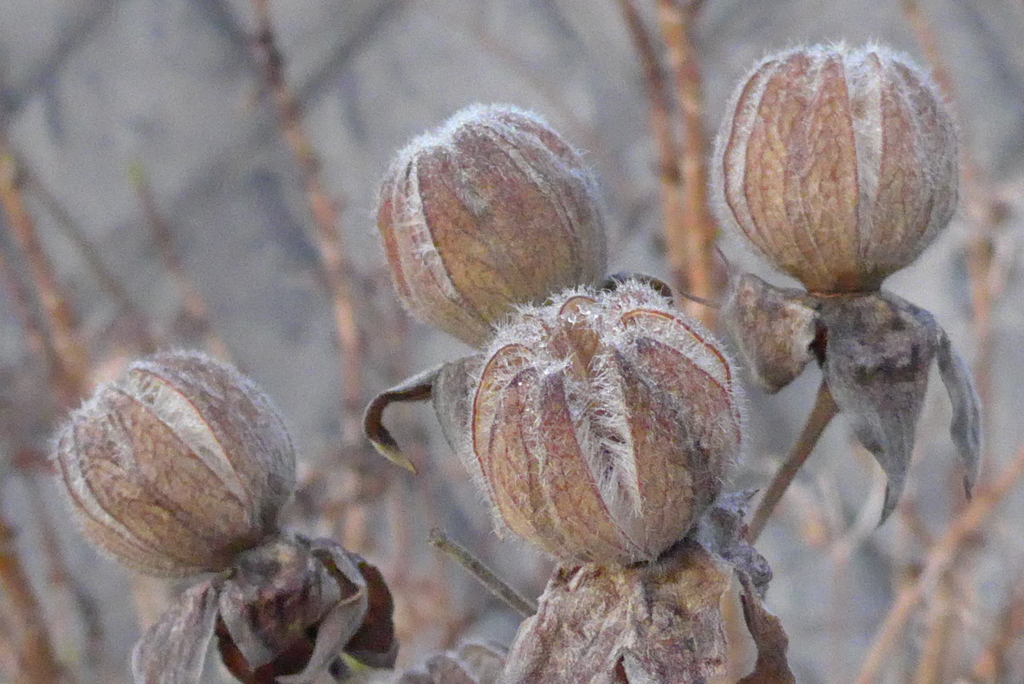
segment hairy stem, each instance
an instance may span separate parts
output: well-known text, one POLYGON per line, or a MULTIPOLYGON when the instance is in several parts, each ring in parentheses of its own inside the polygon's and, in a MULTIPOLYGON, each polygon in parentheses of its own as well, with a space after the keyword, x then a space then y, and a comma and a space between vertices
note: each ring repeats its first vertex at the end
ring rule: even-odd
POLYGON ((537 610, 537 605, 517 592, 502 580, 469 551, 457 543, 449 539, 442 530, 435 528, 430 531, 429 541, 431 545, 449 556, 480 582, 488 590, 507 604, 524 618, 534 615, 537 610))

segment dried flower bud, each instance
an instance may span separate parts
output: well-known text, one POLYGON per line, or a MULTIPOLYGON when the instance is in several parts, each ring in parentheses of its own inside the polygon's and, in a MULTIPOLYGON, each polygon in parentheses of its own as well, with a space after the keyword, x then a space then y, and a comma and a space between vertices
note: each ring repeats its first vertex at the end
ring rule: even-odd
POLYGON ((87 538, 126 565, 138 571, 156 576, 174 576, 226 569, 239 552, 256 545, 275 531, 278 512, 295 487, 295 459, 293 447, 280 415, 266 395, 234 369, 196 352, 162 353, 132 364, 120 381, 104 384, 74 413, 58 435, 55 457, 73 512, 87 538))
POLYGON ((523 307, 498 334, 480 371, 465 442, 459 449, 483 483, 501 519, 513 531, 562 559, 604 563, 626 563, 651 560, 683 537, 719 493, 723 473, 739 449, 742 423, 729 363, 710 334, 670 306, 669 302, 648 286, 628 281, 613 291, 596 294, 568 289, 544 307, 523 307))
POLYGON ((766 58, 756 66, 734 94, 716 144, 712 185, 720 221, 744 235, 769 262, 802 282, 812 292, 875 291, 887 276, 911 263, 948 224, 957 202, 957 169, 956 130, 935 86, 903 56, 876 45, 853 49, 838 45, 796 49, 766 58))
POLYGON ((592 177, 579 155, 538 116, 511 107, 474 105, 456 114, 441 128, 416 139, 400 152, 388 171, 381 188, 377 221, 396 288, 412 314, 473 346, 486 346, 494 323, 508 314, 513 305, 540 301, 567 287, 592 283, 604 275, 606 259, 606 237, 592 177))

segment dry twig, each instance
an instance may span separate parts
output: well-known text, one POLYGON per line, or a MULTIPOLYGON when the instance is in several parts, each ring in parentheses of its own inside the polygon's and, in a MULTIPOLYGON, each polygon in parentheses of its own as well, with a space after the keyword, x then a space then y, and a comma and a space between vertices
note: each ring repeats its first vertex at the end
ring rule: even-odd
POLYGON ((41 607, 33 591, 31 584, 15 548, 15 533, 0 514, 0 584, 7 598, 8 611, 7 616, 13 623, 13 630, 17 643, 15 647, 19 669, 13 684, 33 684, 65 681, 65 674, 55 656, 41 607))
POLYGON ((1015 459, 1003 470, 989 487, 977 490, 972 500, 952 522, 928 553, 922 571, 916 581, 900 592, 887 617, 877 632, 856 680, 856 684, 871 684, 884 664, 891 650, 899 640, 900 633, 916 607, 923 597, 932 593, 940 580, 956 559, 957 551, 988 519, 1005 496, 1013 490, 1024 473, 1024 447, 1015 459))
POLYGON ((6 211, 11 232, 24 258, 36 289, 42 310, 45 315, 49 334, 43 337, 51 342, 56 359, 60 362, 57 371, 62 388, 61 401, 73 401, 87 385, 89 362, 87 351, 77 338, 72 313, 66 297, 57 281, 52 264, 43 250, 33 223, 24 202, 21 190, 21 178, 14 157, 3 154, 0 158, 0 201, 6 211))
POLYGON ((255 44, 266 86, 274 100, 280 132, 294 157, 302 179, 315 231, 314 237, 321 268, 332 302, 341 359, 342 417, 342 439, 346 447, 362 443, 361 418, 362 412, 362 354, 360 332, 356 321, 351 267, 346 258, 338 223, 338 206, 325 189, 319 161, 302 124, 300 106, 285 79, 283 58, 276 45, 270 17, 269 0, 253 0, 257 26, 255 44))
POLYGON ((199 327, 207 349, 216 356, 225 360, 231 360, 230 352, 225 342, 216 332, 212 325, 207 304, 198 289, 189 277, 174 246, 171 228, 160 212, 143 170, 140 166, 132 166, 129 170, 129 179, 136 192, 147 222, 151 229, 154 243, 166 269, 171 276, 181 297, 185 312, 189 319, 199 327))
POLYGON ((502 580, 466 549, 457 543, 449 539, 445 533, 438 528, 431 530, 429 540, 432 546, 452 558, 493 594, 502 600, 524 618, 533 615, 537 612, 537 605, 517 592, 502 580))
MULTIPOLYGON (((654 43, 637 10, 633 0, 619 0, 626 23, 639 57, 643 71, 649 110, 650 124, 659 158, 659 175, 661 190, 663 227, 669 251, 669 259, 675 275, 676 268, 684 268, 681 251, 686 245, 682 242, 688 229, 683 209, 682 179, 679 166, 681 155, 673 128, 672 103, 666 88, 654 43)), ((677 292, 684 292, 682 278, 675 277, 677 292)))
MULTIPOLYGON (((707 196, 706 145, 703 122, 703 100, 701 78, 692 32, 702 4, 699 0, 657 0, 657 6, 662 35, 668 50, 668 60, 674 77, 683 125, 682 151, 677 161, 683 185, 683 206, 678 226, 666 223, 666 236, 669 260, 677 290, 689 292, 705 300, 715 300, 719 289, 715 269, 715 243, 716 224, 711 214, 707 196)), ((709 325, 713 323, 714 310, 688 303, 686 309, 709 325)))
POLYGON ((120 309, 137 327, 137 333, 144 352, 156 351, 157 345, 149 328, 148 322, 128 293, 123 283, 106 265, 99 251, 60 201, 28 166, 19 161, 19 170, 23 177, 26 189, 36 199, 43 209, 55 219, 57 227, 62 233, 76 248, 99 285, 107 293, 120 309))

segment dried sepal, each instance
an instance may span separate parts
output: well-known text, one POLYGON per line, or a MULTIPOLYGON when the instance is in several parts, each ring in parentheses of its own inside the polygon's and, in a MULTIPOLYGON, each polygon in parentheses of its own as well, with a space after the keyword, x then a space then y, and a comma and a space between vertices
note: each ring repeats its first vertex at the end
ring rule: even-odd
POLYGON ((441 365, 410 377, 393 387, 377 395, 370 403, 364 412, 363 421, 364 434, 379 453, 393 463, 415 473, 415 467, 402 452, 397 442, 383 423, 383 414, 386 408, 394 403, 426 401, 430 399, 434 382, 441 370, 441 365))
POLYGON ((575 285, 592 284, 605 273, 606 237, 594 179, 580 156, 539 116, 513 107, 473 105, 454 115, 443 127, 414 139, 393 161, 380 190, 377 220, 395 287, 407 308, 418 317, 473 346, 485 346, 493 331, 493 326, 519 304, 542 301, 551 293, 575 285))
POLYGON ((823 368, 825 379, 839 409, 850 423, 859 442, 872 453, 887 475, 888 483, 881 518, 883 523, 894 509, 902 492, 913 449, 916 427, 926 392, 929 371, 936 352, 937 326, 929 313, 892 294, 882 292, 872 295, 829 298, 822 300, 820 313, 829 336, 823 368))
POLYGON ((444 364, 435 381, 432 396, 435 413, 445 439, 462 461, 477 483, 482 486, 483 477, 473 453, 466 452, 465 435, 469 434, 472 408, 477 379, 480 374, 485 360, 482 354, 475 354, 453 362, 444 364))
POLYGON ((393 602, 378 570, 356 555, 343 550, 335 541, 284 535, 241 555, 233 568, 186 590, 136 645, 131 666, 136 684, 198 684, 209 641, 214 635, 224 666, 241 681, 276 681, 285 684, 308 684, 325 672, 344 671, 342 653, 372 667, 393 667, 397 649, 392 618, 393 602))
MULTIPOLYGON (((240 556, 220 595, 220 615, 234 644, 250 668, 255 669, 267 664, 296 641, 304 639, 306 628, 319 622, 336 606, 342 602, 342 589, 326 567, 316 559, 307 545, 283 539, 244 553, 240 556), (281 606, 289 606, 283 613, 281 606)), ((353 596, 362 599, 351 611, 358 625, 366 608, 364 591, 357 587, 346 587, 346 604, 353 596)))
POLYGON ((218 611, 218 600, 221 583, 220 577, 191 587, 181 594, 156 623, 150 627, 135 645, 132 652, 131 668, 134 684, 197 684, 201 676, 210 640, 213 634, 218 611))
POLYGON ((778 288, 767 283, 753 274, 742 274, 732 278, 720 316, 736 344, 745 366, 750 369, 753 379, 768 393, 776 393, 795 379, 813 358, 812 346, 819 331, 820 323, 813 299, 800 290, 778 288))
POLYGON ((980 468, 981 426, 980 404, 968 365, 953 348, 946 332, 939 327, 938 332, 937 358, 940 375, 952 405, 951 435, 957 448, 959 458, 964 471, 964 482, 966 494, 970 497, 980 468))
POLYGON ((276 531, 278 513, 295 487, 295 453, 282 418, 266 394, 233 368, 196 352, 166 352, 132 363, 121 379, 101 385, 58 433, 54 458, 76 521, 88 539, 133 570, 157 576, 179 576, 226 569, 238 552, 257 545, 276 531))
POLYGON ((375 668, 393 668, 398 654, 398 646, 393 615, 395 602, 380 570, 358 555, 343 549, 335 543, 322 541, 313 549, 336 577, 345 565, 338 556, 343 556, 353 563, 365 583, 367 595, 367 609, 360 626, 344 645, 344 652, 362 665, 375 668), (324 553, 330 553, 331 561, 322 558, 324 553))
POLYGON ((747 525, 746 521, 749 504, 758 491, 754 489, 722 494, 715 503, 700 519, 690 536, 702 547, 728 563, 740 577, 748 581, 758 597, 763 599, 772 576, 772 571, 765 558, 751 546, 747 539, 747 525))

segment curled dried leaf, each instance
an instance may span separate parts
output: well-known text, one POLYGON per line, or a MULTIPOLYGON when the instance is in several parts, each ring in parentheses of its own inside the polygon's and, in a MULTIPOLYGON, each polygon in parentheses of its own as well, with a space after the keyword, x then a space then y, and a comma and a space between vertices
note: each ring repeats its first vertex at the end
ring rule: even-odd
POLYGON ((829 334, 823 371, 829 388, 840 410, 848 419, 860 443, 872 453, 887 475, 888 483, 881 518, 883 523, 894 509, 902 492, 912 452, 916 426, 926 392, 929 371, 936 349, 937 326, 931 314, 890 293, 881 292, 871 295, 827 298, 821 301, 821 316, 829 334))
POLYGON ((394 403, 425 401, 430 399, 434 382, 441 370, 441 365, 410 377, 393 387, 377 395, 370 403, 364 412, 363 421, 364 434, 377 450, 381 454, 390 461, 415 473, 415 467, 402 452, 397 442, 383 423, 383 414, 386 408, 394 403))
POLYGON ((448 443, 479 482, 482 478, 473 455, 465 452, 464 435, 468 434, 476 379, 479 376, 484 359, 482 354, 476 354, 456 361, 444 364, 434 383, 433 406, 444 437, 448 443))

